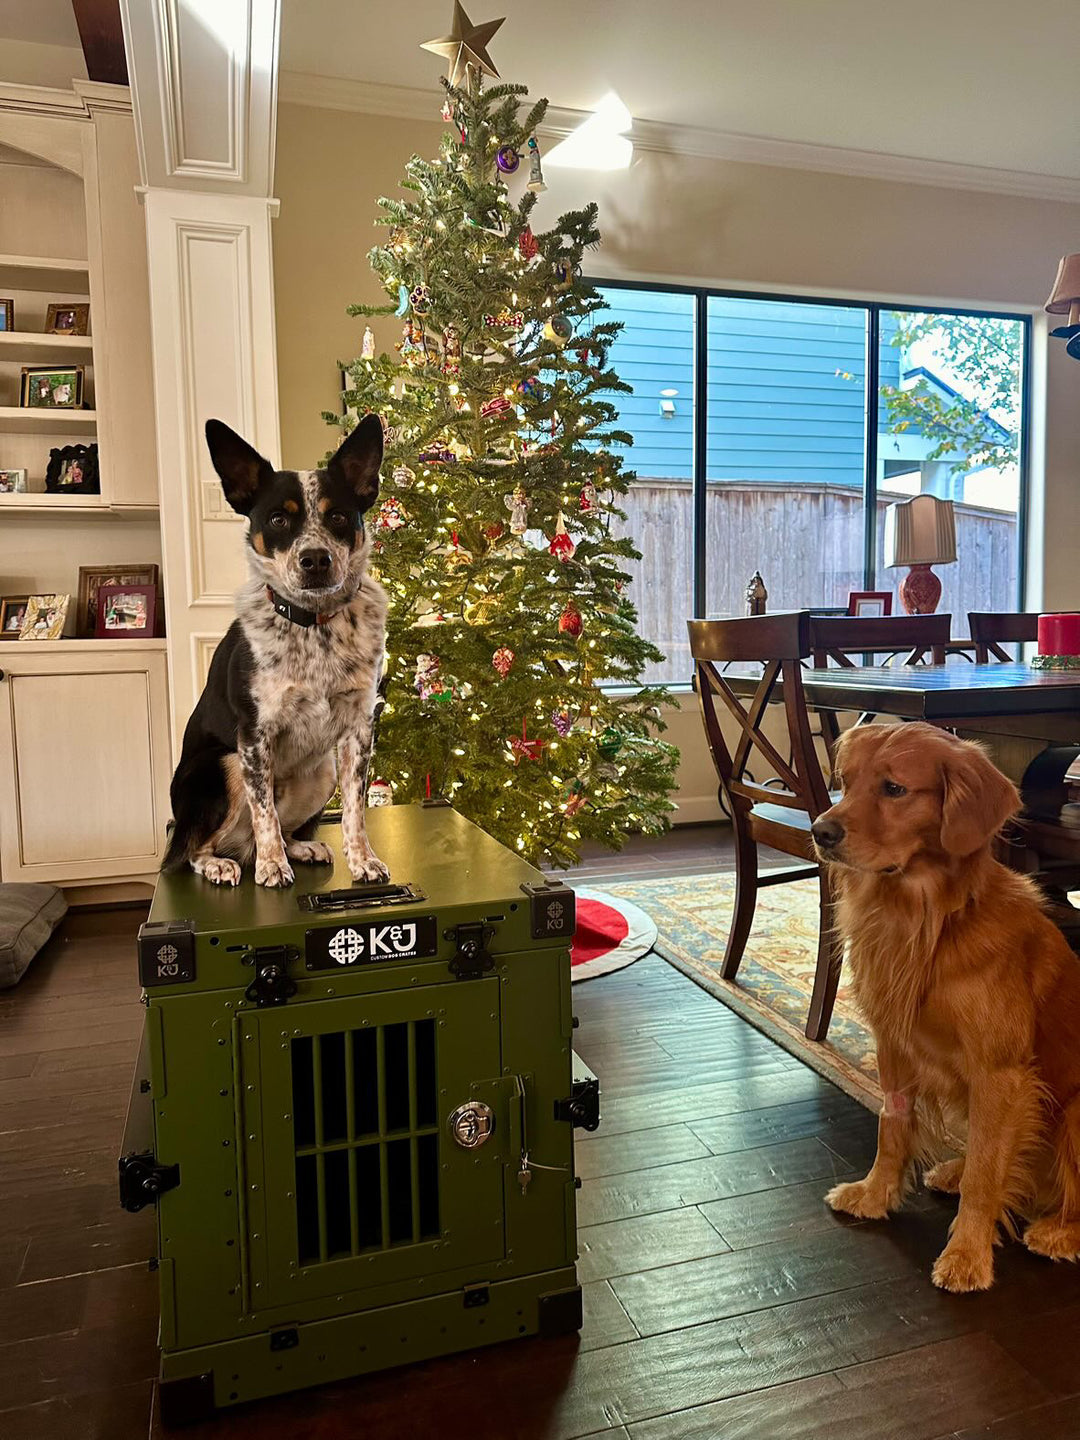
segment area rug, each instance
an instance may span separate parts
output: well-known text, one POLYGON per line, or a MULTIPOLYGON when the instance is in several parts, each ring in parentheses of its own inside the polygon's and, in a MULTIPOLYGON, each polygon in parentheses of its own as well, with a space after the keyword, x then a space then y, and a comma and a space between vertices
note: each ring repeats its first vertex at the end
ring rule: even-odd
POLYGON ((646 913, 629 899, 585 886, 574 885, 577 901, 577 926, 571 949, 571 981, 578 982, 621 969, 639 959, 652 949, 657 938, 657 926, 646 913))
POLYGON ((826 1043, 810 1042, 803 1033, 813 984, 818 939, 819 893, 817 880, 794 882, 759 891, 755 920, 735 983, 722 980, 720 970, 734 905, 735 879, 733 872, 710 876, 677 877, 610 884, 609 893, 645 908, 658 926, 657 952, 729 1007, 860 1102, 876 1110, 881 1102, 872 1036, 859 1017, 843 975, 826 1043))

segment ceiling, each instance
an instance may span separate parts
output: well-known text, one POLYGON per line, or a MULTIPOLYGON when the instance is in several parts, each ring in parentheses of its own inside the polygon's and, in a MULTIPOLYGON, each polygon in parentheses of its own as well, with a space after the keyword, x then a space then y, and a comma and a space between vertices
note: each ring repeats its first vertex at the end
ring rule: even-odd
MULTIPOLYGON (((757 137, 1072 178, 1080 178, 1080 92, 1075 65, 1080 46, 1080 0, 720 0, 522 0, 465 0, 473 22, 508 15, 489 50, 504 79, 520 81, 560 106, 587 110, 610 88, 617 91, 637 118, 757 137)), ((420 42, 449 32, 453 0, 416 0, 391 8, 374 0, 283 0, 282 69, 417 89, 437 88, 442 61, 419 48, 420 42)))
POLYGON ((80 41, 71 0, 28 0, 0 0, 0 38, 33 43, 78 48, 80 41))

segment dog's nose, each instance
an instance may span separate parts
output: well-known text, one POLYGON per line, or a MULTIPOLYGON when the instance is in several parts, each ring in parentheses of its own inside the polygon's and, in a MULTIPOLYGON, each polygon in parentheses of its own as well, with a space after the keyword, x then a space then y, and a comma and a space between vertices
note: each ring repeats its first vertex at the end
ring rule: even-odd
POLYGON ((310 576, 319 578, 324 577, 330 571, 332 564, 332 555, 324 549, 309 549, 302 552, 299 557, 299 564, 301 569, 310 576))
POLYGON ((836 820, 823 817, 815 821, 811 827, 811 833, 816 844, 823 850, 827 850, 837 847, 843 839, 845 834, 843 826, 836 820))

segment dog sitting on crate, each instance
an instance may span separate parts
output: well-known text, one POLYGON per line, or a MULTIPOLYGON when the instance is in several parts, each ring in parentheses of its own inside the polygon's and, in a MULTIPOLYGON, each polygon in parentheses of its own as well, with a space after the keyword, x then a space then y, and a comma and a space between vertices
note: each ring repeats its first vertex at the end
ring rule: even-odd
POLYGON ((369 413, 358 424, 322 470, 278 471, 228 426, 214 419, 206 423, 207 444, 229 505, 248 520, 246 547, 250 578, 237 595, 237 617, 214 653, 205 689, 189 719, 171 790, 174 825, 162 869, 173 872, 187 866, 215 884, 238 885, 243 865, 253 863, 257 885, 285 887, 295 879, 290 862, 331 864, 331 848, 311 838, 324 806, 340 782, 344 853, 353 879, 370 882, 388 879, 388 870, 371 850, 365 828, 365 801, 374 712, 384 650, 386 599, 382 588, 367 573, 369 543, 362 517, 377 499, 384 438, 379 417, 369 413))

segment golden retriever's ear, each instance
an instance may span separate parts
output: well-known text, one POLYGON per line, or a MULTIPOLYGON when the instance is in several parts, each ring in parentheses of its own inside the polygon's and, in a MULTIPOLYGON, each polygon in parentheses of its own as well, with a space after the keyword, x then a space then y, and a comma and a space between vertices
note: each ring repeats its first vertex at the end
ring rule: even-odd
POLYGON ((1002 826, 1020 807, 1020 797, 1015 785, 996 768, 977 744, 961 742, 953 746, 943 764, 944 795, 940 836, 942 848, 948 853, 959 856, 971 855, 989 842, 1002 826))

